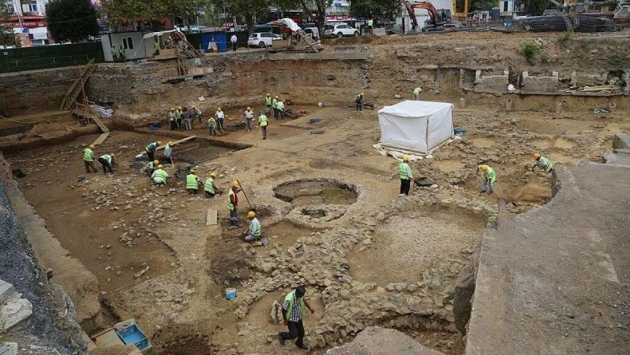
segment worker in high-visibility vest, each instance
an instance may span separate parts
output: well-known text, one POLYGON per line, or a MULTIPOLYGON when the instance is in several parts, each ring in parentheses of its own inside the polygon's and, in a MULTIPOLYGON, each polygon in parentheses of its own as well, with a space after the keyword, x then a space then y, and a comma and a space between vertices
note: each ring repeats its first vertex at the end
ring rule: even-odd
POLYGON ((158 56, 160 53, 160 41, 158 36, 155 36, 154 39, 154 46, 155 54, 153 55, 158 56))
POLYGON ((111 52, 113 62, 118 62, 118 51, 116 46, 115 45, 111 45, 110 48, 110 54, 111 52))
POLYGON ((151 176, 156 169, 159 164, 159 161, 157 160, 153 160, 155 161, 149 161, 145 166, 145 173, 149 176, 151 176))
POLYGON ((544 171, 546 173, 554 172, 553 171, 554 169, 552 161, 546 157, 542 156, 538 153, 534 153, 534 158, 536 162, 532 167, 531 169, 532 171, 537 167, 544 171))
POLYGON ((168 175, 161 164, 159 165, 158 165, 156 170, 155 170, 151 176, 151 178, 156 185, 166 185, 168 175))
POLYGON ((97 148, 93 145, 90 145, 90 146, 83 150, 83 159, 86 172, 86 173, 90 173, 91 171, 95 172, 99 172, 95 165, 94 159, 95 159, 93 151, 93 150, 97 148))
POLYGON ((261 111, 259 111, 259 117, 258 119, 262 134, 263 140, 266 140, 267 135, 268 117, 261 111))
POLYGON ((202 184, 198 176, 195 175, 195 171, 191 169, 189 173, 186 177, 186 190, 191 194, 197 194, 199 189, 199 188, 202 184))
POLYGON ((355 100, 356 108, 357 111, 362 111, 363 106, 364 94, 365 93, 360 93, 355 96, 355 100))
POLYGON ((415 87, 413 91, 413 100, 417 100, 416 101, 420 100, 420 95, 422 91, 423 90, 419 87, 415 87))
POLYGON ((478 173, 480 172, 481 177, 482 181, 481 189, 481 193, 485 193, 487 189, 489 194, 495 193, 496 178, 496 174, 493 168, 492 168, 487 165, 482 165, 478 167, 478 173))
POLYGON ((120 46, 119 44, 118 54, 120 61, 123 61, 123 63, 126 59, 126 50, 124 48, 122 44, 120 46))
POLYGON ((212 172, 209 177, 204 183, 204 188, 205 196, 209 198, 213 197, 219 193, 218 189, 217 188, 214 184, 214 180, 216 177, 216 173, 212 172))
POLYGON ((276 96, 275 97, 272 101, 273 117, 277 119, 278 117, 277 107, 277 103, 279 98, 280 97, 276 96))
POLYGON ((103 173, 106 174, 108 170, 110 172, 109 173, 113 174, 113 169, 112 164, 114 161, 115 155, 116 154, 112 153, 111 154, 107 154, 103 155, 98 158, 98 162, 102 164, 103 169, 103 173))
POLYGON ((270 93, 267 93, 266 97, 265 95, 265 100, 266 110, 268 110, 264 113, 271 113, 271 111, 273 99, 270 93))
POLYGON ((155 160, 155 155, 154 157, 155 152, 159 145, 163 144, 162 143, 161 141, 158 141, 150 143, 146 146, 145 150, 147 154, 149 159, 147 160, 151 161, 155 160))
MULTIPOLYGON (((202 113, 200 109, 194 105, 192 107, 193 109, 193 113, 195 119, 196 117, 198 121, 201 125, 202 121, 202 113)), ((194 122, 194 119, 193 120, 194 122)))
POLYGON ((256 213, 253 211, 248 211, 247 217, 250 221, 248 230, 244 232, 244 240, 248 242, 252 242, 260 239, 262 232, 261 224, 256 217, 256 213))
POLYGON ((171 106, 170 110, 167 115, 169 122, 170 126, 170 130, 175 130, 177 127, 176 119, 175 108, 171 106))
POLYGON ((401 184, 400 185, 400 192, 398 196, 400 197, 404 196, 408 196, 411 184, 411 181, 413 178, 411 169, 409 165, 409 158, 406 154, 404 157, 403 155, 403 161, 399 165, 398 170, 401 184))
POLYGON ((172 156, 173 148, 172 149, 173 143, 174 142, 170 141, 166 144, 164 151, 164 156, 172 165, 173 163, 172 156))
POLYGON ((298 348, 306 350, 311 350, 308 345, 304 344, 303 339, 305 334, 303 322, 303 318, 306 314, 306 309, 310 310, 312 315, 316 312, 304 298, 306 291, 305 286, 298 286, 295 290, 287 294, 282 305, 282 312, 284 323, 288 328, 288 332, 279 332, 277 337, 281 345, 285 345, 286 340, 296 339, 295 343, 298 348))
POLYGON ((216 120, 214 117, 210 116, 209 120, 208 118, 207 124, 209 129, 210 136, 218 136, 219 134, 217 130, 217 125, 216 120))
POLYGON ((227 204, 230 216, 230 222, 233 227, 242 227, 238 220, 238 197, 237 193, 241 191, 238 181, 234 181, 231 188, 228 193, 227 204))
POLYGON ((283 119, 284 117, 284 108, 285 110, 284 102, 280 99, 278 99, 278 101, 276 104, 276 105, 278 112, 278 117, 279 119, 283 119))
POLYGON ((176 109, 175 113, 176 119, 176 124, 177 128, 181 129, 182 127, 182 120, 183 110, 181 106, 180 106, 176 109))

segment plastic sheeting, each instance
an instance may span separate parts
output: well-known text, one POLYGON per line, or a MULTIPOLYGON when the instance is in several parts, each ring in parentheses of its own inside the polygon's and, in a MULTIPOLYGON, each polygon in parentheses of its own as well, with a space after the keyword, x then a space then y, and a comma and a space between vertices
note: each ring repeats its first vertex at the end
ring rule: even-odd
POLYGON ((454 137, 452 116, 453 104, 449 103, 407 100, 392 106, 386 106, 378 112, 379 122, 381 130, 381 145, 422 153, 426 153, 454 137))
POLYGON ((296 32, 300 30, 301 29, 297 24, 296 22, 289 18, 283 18, 278 20, 267 23, 270 25, 277 25, 281 24, 284 25, 290 29, 294 32, 296 32))

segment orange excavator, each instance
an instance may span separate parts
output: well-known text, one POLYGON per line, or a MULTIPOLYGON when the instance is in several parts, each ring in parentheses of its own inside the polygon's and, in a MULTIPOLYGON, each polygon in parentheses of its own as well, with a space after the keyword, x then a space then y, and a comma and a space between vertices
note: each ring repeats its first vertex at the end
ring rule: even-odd
POLYGON ((438 10, 429 2, 420 2, 414 3, 406 2, 406 8, 409 14, 409 16, 412 22, 412 28, 414 31, 418 27, 418 23, 415 14, 415 9, 424 9, 428 11, 431 23, 434 29, 437 29, 441 27, 445 24, 449 22, 451 18, 450 14, 450 10, 438 10))

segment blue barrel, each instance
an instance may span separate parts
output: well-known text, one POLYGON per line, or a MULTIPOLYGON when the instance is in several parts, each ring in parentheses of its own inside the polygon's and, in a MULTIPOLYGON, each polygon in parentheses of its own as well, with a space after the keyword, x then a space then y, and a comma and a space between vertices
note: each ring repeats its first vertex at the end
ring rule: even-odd
POLYGON ((210 34, 203 34, 200 39, 201 48, 205 53, 209 52, 209 44, 213 42, 216 43, 217 48, 219 52, 223 52, 227 51, 228 47, 227 42, 227 38, 225 33, 212 33, 210 34))

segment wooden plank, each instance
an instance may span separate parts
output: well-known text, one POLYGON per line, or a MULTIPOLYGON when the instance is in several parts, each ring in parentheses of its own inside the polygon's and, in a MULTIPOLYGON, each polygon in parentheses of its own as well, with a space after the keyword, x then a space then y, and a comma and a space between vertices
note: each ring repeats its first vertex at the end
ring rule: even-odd
POLYGON ((104 140, 109 137, 110 132, 105 132, 98 137, 96 141, 94 141, 93 145, 97 146, 103 143, 104 140))
POLYGON ((215 209, 208 208, 207 213, 207 218, 206 225, 208 226, 212 225, 216 225, 218 222, 217 210, 215 209))
POLYGON ((90 117, 104 133, 110 132, 109 131, 109 130, 97 115, 90 115, 90 117))
MULTIPOLYGON (((173 142, 172 146, 176 146, 177 145, 191 140, 196 138, 196 136, 192 135, 194 136, 187 137, 183 139, 178 140, 173 142)), ((165 144, 156 148, 156 151, 161 150, 162 150, 165 148, 166 144, 165 144)))

